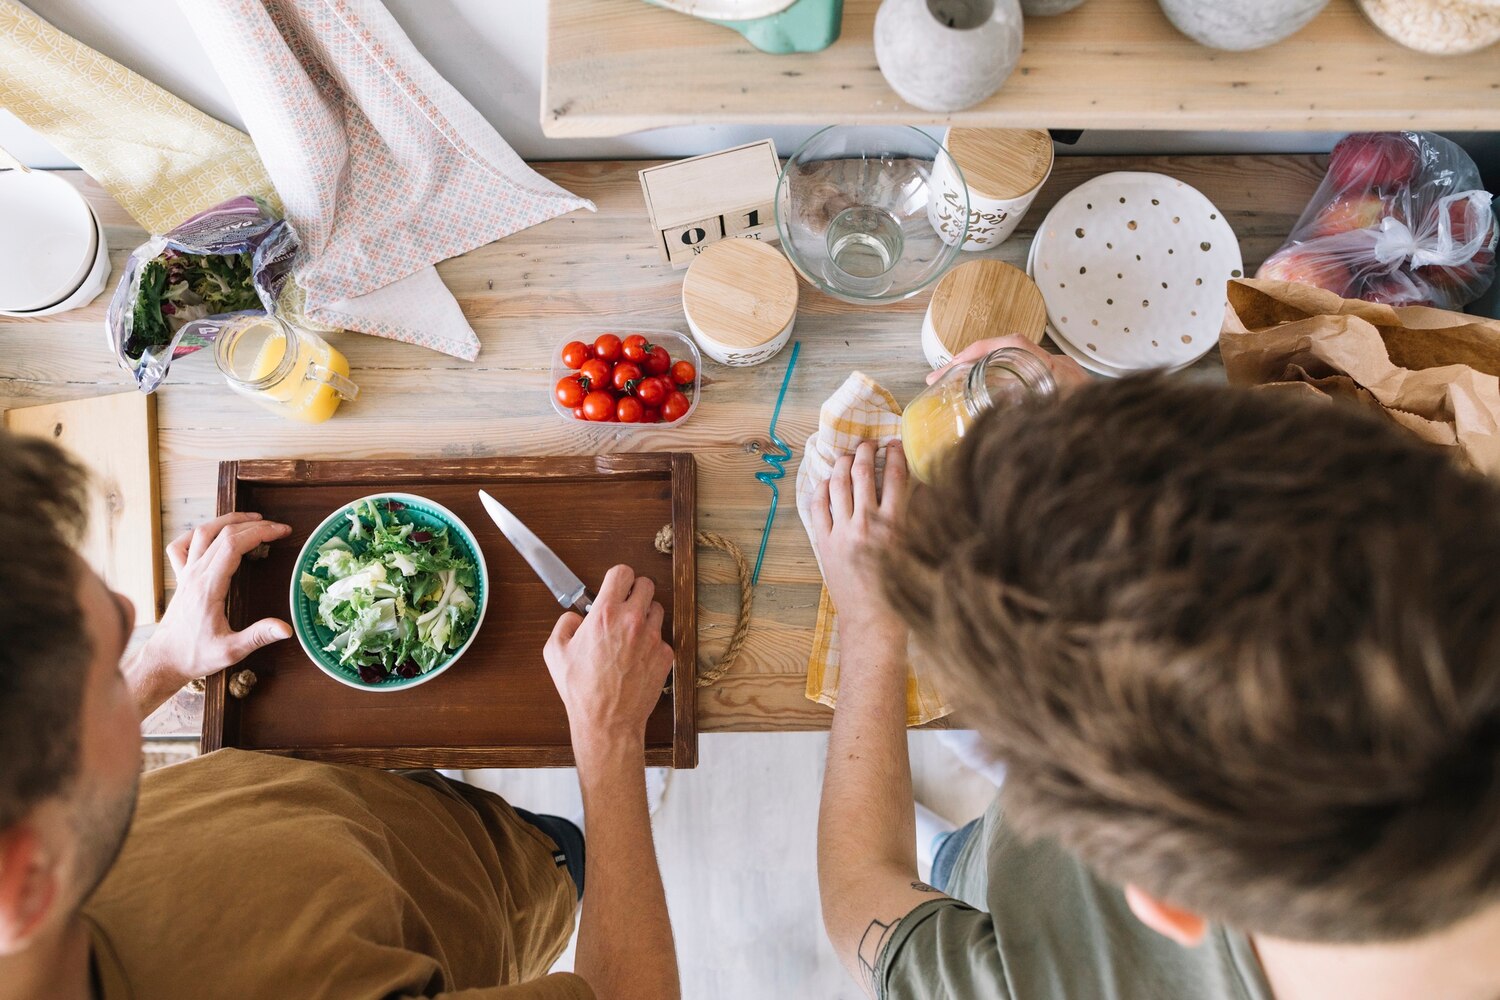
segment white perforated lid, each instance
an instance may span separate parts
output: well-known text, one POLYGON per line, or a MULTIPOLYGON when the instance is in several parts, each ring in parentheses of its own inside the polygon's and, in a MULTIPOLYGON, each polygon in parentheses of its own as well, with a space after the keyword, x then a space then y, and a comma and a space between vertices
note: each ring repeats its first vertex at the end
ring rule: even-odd
POLYGON ((83 282, 95 260, 97 233, 92 214, 82 196, 64 180, 42 170, 24 171, 12 169, 0 171, 0 310, 21 312, 44 308, 65 299, 83 282))
POLYGON ((1033 245, 1031 270, 1046 302, 1049 322, 1074 350, 1099 363, 1093 368, 1112 374, 1155 368, 1178 368, 1196 360, 1216 345, 1226 305, 1226 282, 1244 274, 1237 237, 1216 207, 1196 189, 1167 175, 1118 171, 1092 179, 1065 195, 1042 222, 1033 245))

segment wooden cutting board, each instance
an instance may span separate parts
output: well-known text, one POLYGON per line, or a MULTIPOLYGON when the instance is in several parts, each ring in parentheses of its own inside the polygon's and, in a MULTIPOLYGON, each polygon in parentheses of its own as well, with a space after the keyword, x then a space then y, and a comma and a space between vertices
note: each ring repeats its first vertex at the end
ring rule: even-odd
POLYGON ((563 609, 485 514, 477 492, 484 488, 510 509, 595 590, 610 567, 621 562, 652 578, 667 616, 663 627, 676 653, 671 681, 647 723, 647 763, 680 767, 697 765, 695 548, 689 541, 663 555, 653 545, 657 531, 670 523, 675 538, 693 539, 695 528, 695 466, 691 454, 664 454, 395 461, 250 461, 221 463, 218 511, 251 510, 293 526, 291 537, 272 546, 267 558, 245 562, 230 587, 229 616, 236 629, 272 615, 290 621, 290 582, 299 549, 328 514, 363 496, 395 490, 429 498, 453 511, 477 537, 489 570, 489 606, 472 646, 448 671, 419 686, 384 693, 350 688, 319 671, 293 638, 258 651, 242 664, 256 673, 257 684, 245 699, 230 697, 225 673, 208 678, 202 751, 234 747, 381 767, 528 767, 573 765, 567 719, 542 657, 543 647, 563 609))
POLYGON ((156 398, 136 390, 112 395, 12 409, 4 412, 4 425, 15 433, 46 438, 69 450, 91 475, 88 531, 81 547, 82 555, 110 587, 128 597, 136 607, 136 625, 155 623, 159 618, 162 601, 162 553, 156 437, 156 398))

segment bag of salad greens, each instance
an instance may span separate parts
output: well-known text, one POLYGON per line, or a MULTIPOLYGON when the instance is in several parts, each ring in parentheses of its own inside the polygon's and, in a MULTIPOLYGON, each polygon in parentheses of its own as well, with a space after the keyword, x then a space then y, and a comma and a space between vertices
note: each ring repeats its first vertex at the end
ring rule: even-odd
POLYGON ((300 247, 296 231, 258 198, 240 196, 193 216, 165 234, 153 237, 131 254, 106 313, 110 345, 121 367, 130 372, 141 391, 153 392, 164 379, 172 361, 211 344, 226 316, 243 312, 272 312, 300 247))

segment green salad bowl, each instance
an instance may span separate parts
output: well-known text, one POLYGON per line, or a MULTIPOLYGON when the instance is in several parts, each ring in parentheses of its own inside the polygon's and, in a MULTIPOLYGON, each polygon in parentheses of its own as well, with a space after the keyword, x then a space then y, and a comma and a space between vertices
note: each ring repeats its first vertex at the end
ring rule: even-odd
POLYGON ((335 510, 312 532, 303 546, 296 561, 290 583, 290 604, 294 633, 304 652, 321 671, 340 683, 366 691, 387 692, 407 689, 430 681, 451 667, 471 646, 483 623, 488 604, 489 584, 486 562, 475 536, 458 516, 443 506, 423 497, 404 493, 380 493, 358 499, 335 510), (475 618, 462 643, 429 671, 410 677, 401 677, 395 674, 374 682, 365 682, 354 666, 341 664, 338 653, 325 649, 337 634, 318 620, 318 602, 305 596, 300 585, 303 572, 311 572, 319 556, 319 548, 335 536, 348 543, 352 525, 348 515, 353 508, 369 499, 383 506, 392 500, 404 506, 397 512, 400 519, 427 530, 446 528, 453 548, 473 560, 475 568, 475 587, 471 595, 477 607, 475 618))

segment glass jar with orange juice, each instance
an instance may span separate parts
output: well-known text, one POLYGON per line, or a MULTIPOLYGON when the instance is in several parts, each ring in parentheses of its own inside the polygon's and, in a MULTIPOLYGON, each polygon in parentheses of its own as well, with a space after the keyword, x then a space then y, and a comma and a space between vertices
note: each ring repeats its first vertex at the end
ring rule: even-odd
POLYGON ((979 416, 994 408, 1016 405, 1029 399, 1054 395, 1057 385, 1046 363, 1023 349, 1008 347, 993 351, 972 364, 953 365, 903 410, 901 433, 903 449, 911 471, 924 482, 932 482, 943 458, 959 442, 979 416))
POLYGON ((331 417, 342 400, 354 400, 360 390, 349 377, 350 367, 344 356, 311 331, 296 328, 273 315, 247 314, 227 320, 218 333, 215 348, 216 362, 231 388, 286 417, 308 423, 320 423, 331 417))

